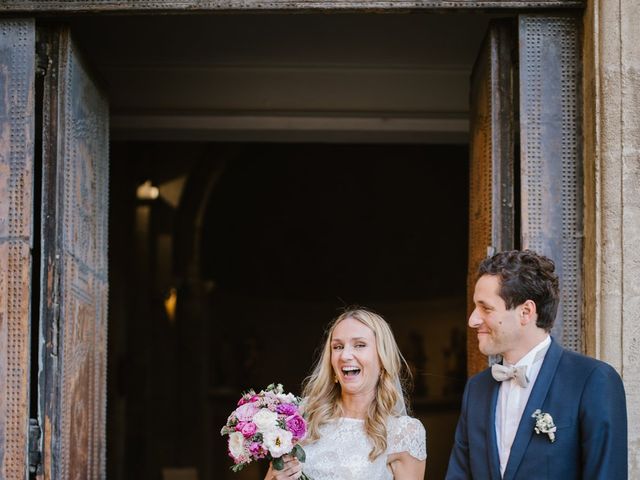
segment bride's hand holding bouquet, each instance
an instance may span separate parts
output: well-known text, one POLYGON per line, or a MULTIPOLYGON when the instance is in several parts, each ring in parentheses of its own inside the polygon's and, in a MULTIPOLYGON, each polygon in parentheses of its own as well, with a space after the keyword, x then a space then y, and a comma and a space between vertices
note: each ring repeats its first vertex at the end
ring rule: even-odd
POLYGON ((231 468, 235 473, 254 460, 265 459, 271 460, 270 476, 286 478, 300 478, 309 480, 307 476, 301 473, 302 468, 299 462, 305 462, 305 453, 299 443, 306 436, 307 425, 299 410, 301 399, 290 393, 284 393, 282 385, 272 384, 258 393, 252 390, 244 394, 238 402, 238 406, 231 414, 220 434, 229 436, 228 444, 229 454, 235 463, 231 468))

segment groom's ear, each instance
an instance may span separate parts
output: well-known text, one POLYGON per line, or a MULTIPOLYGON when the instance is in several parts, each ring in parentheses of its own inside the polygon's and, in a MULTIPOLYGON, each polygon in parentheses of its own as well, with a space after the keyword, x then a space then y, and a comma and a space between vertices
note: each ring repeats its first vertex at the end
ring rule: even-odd
POLYGON ((537 310, 535 302, 531 300, 526 300, 520 307, 520 322, 523 326, 528 324, 533 321, 535 324, 537 317, 537 310))

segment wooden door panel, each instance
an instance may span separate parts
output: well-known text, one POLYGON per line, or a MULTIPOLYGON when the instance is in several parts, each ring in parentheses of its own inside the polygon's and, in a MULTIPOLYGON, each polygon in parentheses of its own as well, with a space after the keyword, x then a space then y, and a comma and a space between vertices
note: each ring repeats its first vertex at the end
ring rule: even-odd
POLYGON ((31 292, 33 230, 34 130, 35 26, 33 20, 0 19, 0 478, 10 480, 25 479, 27 474, 27 436, 29 419, 31 292))
MULTIPOLYGON (((515 71, 514 62, 514 28, 511 22, 502 21, 491 23, 472 72, 470 101, 471 105, 470 184, 468 292, 468 314, 474 309, 472 299, 478 265, 491 252, 513 248, 514 220, 513 168, 514 162, 514 134, 513 93, 512 88, 515 71)), ((474 374, 486 368, 489 360, 479 352, 475 329, 469 329, 467 345, 468 357, 468 374, 474 374)))
POLYGON ((560 277, 561 299, 552 335, 568 348, 577 351, 582 351, 581 331, 582 210, 581 93, 580 29, 581 21, 579 17, 566 15, 523 15, 519 17, 521 159, 522 225, 522 247, 532 249, 553 259, 560 277))
POLYGON ((55 29, 46 32, 51 53, 50 66, 45 84, 44 129, 49 146, 45 148, 43 193, 49 200, 43 207, 43 254, 47 260, 49 276, 56 278, 51 289, 43 282, 43 322, 46 326, 44 343, 49 346, 44 353, 46 383, 43 394, 45 437, 44 479, 92 479, 105 477, 106 338, 107 332, 106 312, 108 288, 107 253, 108 187, 108 106, 106 98, 96 86, 67 29, 55 29), (56 346, 45 338, 59 338, 56 346), (54 305, 58 314, 50 313, 54 305))

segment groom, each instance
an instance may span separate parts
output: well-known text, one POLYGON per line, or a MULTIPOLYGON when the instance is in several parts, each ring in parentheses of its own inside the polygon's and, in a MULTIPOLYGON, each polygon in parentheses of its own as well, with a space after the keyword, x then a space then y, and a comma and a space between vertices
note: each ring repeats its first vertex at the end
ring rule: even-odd
POLYGON ((475 308, 468 321, 470 327, 476 329, 480 351, 486 355, 501 355, 503 362, 470 378, 466 386, 446 480, 468 479, 485 480, 585 479, 627 480, 627 422, 625 392, 619 375, 609 364, 563 349, 549 334, 553 324, 559 300, 558 281, 552 261, 531 251, 507 251, 486 259, 480 265, 473 298, 475 308))

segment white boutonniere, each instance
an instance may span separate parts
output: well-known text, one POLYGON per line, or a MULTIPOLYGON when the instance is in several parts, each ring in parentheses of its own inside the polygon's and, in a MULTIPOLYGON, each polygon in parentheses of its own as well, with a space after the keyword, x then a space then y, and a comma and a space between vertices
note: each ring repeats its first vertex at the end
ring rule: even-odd
POLYGON ((531 416, 536 419, 536 421, 534 429, 537 434, 543 433, 548 435, 550 442, 554 443, 555 439, 555 433, 557 429, 554 423, 552 416, 548 413, 544 413, 538 408, 531 416))

